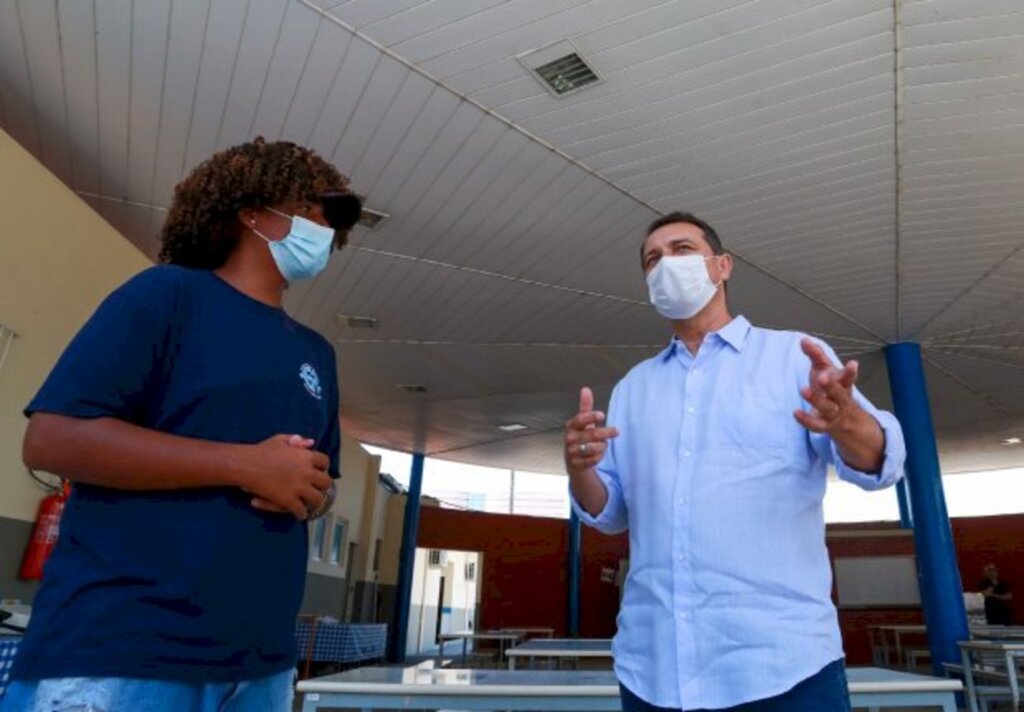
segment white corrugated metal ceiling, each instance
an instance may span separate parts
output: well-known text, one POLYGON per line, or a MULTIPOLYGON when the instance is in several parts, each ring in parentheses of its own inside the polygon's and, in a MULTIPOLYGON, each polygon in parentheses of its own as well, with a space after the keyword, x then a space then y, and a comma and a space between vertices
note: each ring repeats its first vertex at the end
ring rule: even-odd
POLYGON ((903 338, 923 343, 944 468, 949 472, 1024 465, 1024 450, 1001 442, 1024 434, 1024 9, 1019 0, 685 0, 54 0, 0 0, 0 125, 146 253, 155 256, 157 231, 176 181, 209 153, 259 134, 306 143, 337 163, 374 207, 393 216, 373 231, 360 231, 323 276, 288 295, 291 312, 337 343, 343 382, 343 422, 348 432, 371 443, 469 462, 558 472, 561 422, 572 412, 579 385, 594 385, 601 400, 629 366, 667 342, 666 325, 648 308, 636 256, 644 225, 661 212, 687 208, 710 220, 741 260, 730 294, 736 310, 765 325, 811 331, 863 362, 863 388, 881 405, 890 402, 881 346, 903 338), (567 38, 592 62, 606 81, 564 98, 554 98, 515 60, 518 54, 567 38), (374 332, 344 327, 337 314, 367 315, 381 320, 374 332), (509 421, 529 426, 515 435, 496 429, 509 421), (411 382, 429 388, 417 396, 395 388, 411 382))

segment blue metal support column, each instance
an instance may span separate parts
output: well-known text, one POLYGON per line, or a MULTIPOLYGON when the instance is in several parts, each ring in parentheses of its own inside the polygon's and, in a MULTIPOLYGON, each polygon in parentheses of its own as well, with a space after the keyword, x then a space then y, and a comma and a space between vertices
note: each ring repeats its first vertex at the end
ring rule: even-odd
POLYGON ((911 510, 908 478, 904 477, 895 486, 898 503, 900 520, 900 528, 905 529, 913 529, 913 520, 911 510))
POLYGON ((575 511, 571 509, 569 523, 569 544, 568 565, 569 569, 568 584, 568 632, 570 637, 578 637, 580 630, 580 591, 581 569, 581 522, 575 511))
POLYGON ((958 663, 961 659, 956 641, 967 640, 969 635, 953 537, 944 497, 935 438, 920 347, 917 343, 902 342, 886 346, 885 351, 895 412, 902 426, 907 446, 906 474, 922 597, 934 672, 941 677, 944 673, 942 663, 958 663))
POLYGON ((406 656, 407 636, 411 603, 412 586, 420 509, 424 463, 424 455, 415 452, 412 459, 411 476, 404 516, 402 540, 398 572, 397 586, 392 628, 389 632, 389 661, 395 663, 404 663, 406 656))

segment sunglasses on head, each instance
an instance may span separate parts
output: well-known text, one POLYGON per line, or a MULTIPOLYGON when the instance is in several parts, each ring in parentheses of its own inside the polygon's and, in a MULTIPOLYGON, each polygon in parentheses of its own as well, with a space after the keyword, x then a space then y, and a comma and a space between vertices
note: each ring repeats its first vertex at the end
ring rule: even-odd
POLYGON ((330 227, 340 231, 348 230, 356 224, 362 212, 362 202, 355 194, 347 192, 334 191, 322 193, 319 197, 321 204, 324 218, 330 227))

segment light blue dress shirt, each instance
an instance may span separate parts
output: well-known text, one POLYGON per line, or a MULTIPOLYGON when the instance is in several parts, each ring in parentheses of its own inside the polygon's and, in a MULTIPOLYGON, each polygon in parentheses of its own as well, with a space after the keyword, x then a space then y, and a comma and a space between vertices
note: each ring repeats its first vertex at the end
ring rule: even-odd
MULTIPOLYGON (((830 597, 832 584, 822 507, 828 464, 834 464, 840 478, 868 490, 888 487, 902 477, 905 449, 901 428, 893 415, 878 410, 857 392, 857 401, 882 425, 886 442, 882 472, 868 475, 844 465, 831 438, 805 430, 794 418, 793 410, 810 408, 799 393, 808 384, 811 365, 799 346, 803 334, 756 328, 740 316, 716 333, 708 334, 695 357, 677 340, 658 355, 637 365, 615 386, 608 411, 608 424, 620 429, 596 471, 608 490, 608 505, 594 518, 572 501, 583 522, 609 534, 629 529, 630 565, 613 646, 616 673, 623 684, 652 705, 688 710, 726 707, 781 694, 843 655, 836 611, 830 597)), ((840 364, 833 351, 823 344, 831 359, 840 364)))

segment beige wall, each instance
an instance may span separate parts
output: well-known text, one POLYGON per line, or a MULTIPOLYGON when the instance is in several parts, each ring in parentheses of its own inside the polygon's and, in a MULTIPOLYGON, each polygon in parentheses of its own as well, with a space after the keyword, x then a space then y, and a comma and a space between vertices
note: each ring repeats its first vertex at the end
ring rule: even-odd
POLYGON ((363 489, 363 497, 360 506, 362 517, 358 534, 360 544, 353 572, 355 579, 365 581, 377 581, 371 566, 375 539, 380 537, 383 527, 383 517, 378 502, 386 496, 386 490, 379 482, 380 456, 370 456, 366 471, 366 477, 363 489))
MULTIPOLYGON (((397 578, 407 494, 389 495, 385 507, 385 518, 381 526, 382 550, 378 580, 381 585, 397 586, 397 578)), ((441 504, 437 499, 424 495, 421 499, 421 507, 437 507, 441 504)))
POLYGON ((152 263, 4 132, 0 131, 0 215, 4 216, 0 242, 0 322, 17 333, 0 374, 0 517, 33 520, 43 491, 30 480, 21 460, 21 442, 26 422, 21 413, 73 335, 110 291, 152 263))
POLYGON ((372 539, 369 543, 366 566, 366 579, 380 583, 380 572, 373 570, 373 558, 374 547, 377 540, 381 542, 379 557, 379 563, 382 567, 384 560, 387 555, 384 543, 388 517, 388 503, 392 495, 390 490, 382 484, 378 481, 374 505, 374 528, 371 534, 372 539))
MULTIPOLYGON (((309 572, 343 579, 346 570, 349 542, 357 543, 357 553, 353 568, 354 579, 363 581, 362 568, 368 546, 372 550, 372 539, 368 545, 364 538, 364 500, 368 484, 377 482, 380 458, 371 455, 355 440, 342 433, 341 477, 334 505, 328 519, 327 535, 328 539, 328 551, 333 522, 340 518, 347 523, 346 539, 343 543, 343 559, 337 566, 325 561, 310 561, 308 567, 309 572)), ((314 526, 312 521, 309 527, 312 535, 314 526)), ((352 586, 353 582, 348 582, 348 587, 352 586)), ((315 545, 311 538, 311 546, 315 545)))
POLYGON ((383 538, 380 566, 378 577, 379 583, 383 585, 395 586, 397 582, 397 576, 401 544, 403 524, 407 495, 389 495, 386 506, 386 513, 383 531, 383 538))

